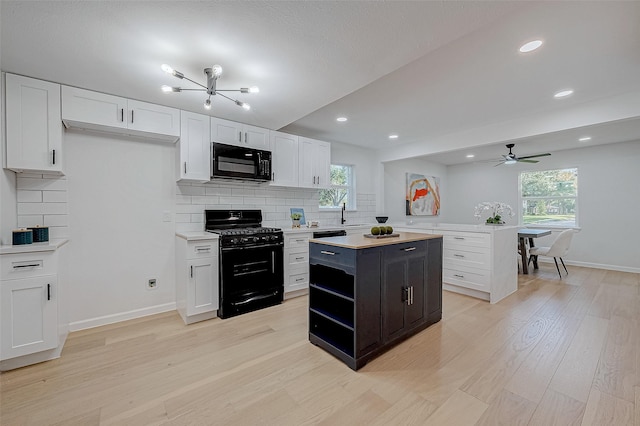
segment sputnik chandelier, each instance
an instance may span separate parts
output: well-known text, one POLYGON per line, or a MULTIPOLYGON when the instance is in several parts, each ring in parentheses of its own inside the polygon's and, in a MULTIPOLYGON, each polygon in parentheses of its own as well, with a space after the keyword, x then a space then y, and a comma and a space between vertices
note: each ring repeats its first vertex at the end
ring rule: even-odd
POLYGON ((222 68, 219 64, 209 68, 205 68, 204 72, 207 77, 207 85, 205 86, 187 77, 182 73, 172 68, 166 64, 161 65, 162 70, 180 79, 184 79, 201 87, 192 89, 177 87, 173 87, 165 85, 161 87, 164 93, 172 92, 193 91, 204 91, 208 94, 208 98, 204 101, 204 108, 208 110, 212 107, 211 96, 218 95, 233 102, 246 110, 250 110, 250 105, 235 99, 233 99, 219 92, 259 93, 258 87, 243 88, 237 89, 217 89, 216 84, 218 79, 222 74, 222 68))

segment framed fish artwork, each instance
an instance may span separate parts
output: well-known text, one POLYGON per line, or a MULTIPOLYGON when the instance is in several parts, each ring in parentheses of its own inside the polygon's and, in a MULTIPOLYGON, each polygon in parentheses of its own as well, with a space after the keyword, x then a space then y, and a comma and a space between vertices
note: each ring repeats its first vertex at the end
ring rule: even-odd
POLYGON ((425 176, 421 174, 406 172, 406 216, 437 216, 440 212, 439 178, 432 176, 425 176))

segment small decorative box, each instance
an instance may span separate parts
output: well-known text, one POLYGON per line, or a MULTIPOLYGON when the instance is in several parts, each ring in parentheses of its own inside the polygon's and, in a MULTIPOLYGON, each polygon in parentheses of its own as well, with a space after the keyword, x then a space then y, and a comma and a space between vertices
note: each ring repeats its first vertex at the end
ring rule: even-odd
POLYGON ((33 241, 34 243, 39 242, 48 242, 49 240, 49 229, 50 228, 46 227, 34 226, 36 227, 28 227, 27 229, 31 230, 33 233, 33 241))
POLYGON ((20 245, 31 244, 33 241, 33 233, 30 229, 21 228, 23 229, 14 230, 13 232, 12 245, 20 245))

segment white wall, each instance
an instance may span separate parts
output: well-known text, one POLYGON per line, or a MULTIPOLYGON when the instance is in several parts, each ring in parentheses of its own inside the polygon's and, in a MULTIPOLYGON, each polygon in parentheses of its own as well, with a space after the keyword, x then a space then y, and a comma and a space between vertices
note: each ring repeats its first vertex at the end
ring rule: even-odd
POLYGON ((415 223, 426 222, 450 222, 448 213, 451 209, 448 204, 451 197, 448 193, 448 189, 449 185, 447 175, 447 167, 440 164, 418 159, 408 159, 388 162, 384 163, 384 214, 389 217, 389 222, 415 223), (435 176, 440 178, 440 188, 441 206, 440 215, 436 216, 406 216, 405 202, 406 200, 406 172, 422 174, 426 176, 435 176))
MULTIPOLYGON (((541 170, 578 167, 579 200, 578 205, 578 225, 582 230, 574 236, 572 246, 565 259, 575 263, 629 271, 640 272, 640 250, 637 245, 640 240, 640 228, 636 226, 640 205, 638 186, 640 179, 640 141, 635 141, 553 152, 551 157, 546 157, 536 164, 519 163, 513 166, 494 167, 490 164, 457 165, 448 167, 447 189, 448 221, 459 223, 478 223, 473 214, 475 204, 484 201, 503 201, 517 209, 518 203, 518 177, 520 172, 526 170, 541 170)), ((550 243, 550 236, 543 240, 536 245, 550 243)), ((517 224, 517 218, 507 219, 507 223, 517 224)))
POLYGON ((68 246, 70 263, 69 279, 66 288, 70 311, 68 316, 72 329, 78 329, 175 308, 175 257, 174 253, 175 225, 173 221, 175 206, 175 145, 141 141, 113 136, 105 136, 82 132, 65 132, 66 168, 70 242, 68 246), (149 278, 157 279, 157 289, 147 291, 146 284, 149 278), (163 221, 164 212, 169 212, 170 222, 163 221))

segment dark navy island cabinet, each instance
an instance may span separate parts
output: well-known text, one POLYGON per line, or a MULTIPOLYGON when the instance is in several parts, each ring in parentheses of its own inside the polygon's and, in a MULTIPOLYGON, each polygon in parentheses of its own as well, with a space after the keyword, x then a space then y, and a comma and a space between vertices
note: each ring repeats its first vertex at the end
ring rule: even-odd
POLYGON ((347 364, 351 369, 356 370, 390 347, 439 321, 442 316, 442 238, 429 235, 430 239, 360 248, 350 248, 316 242, 310 242, 309 338, 311 342, 332 354, 347 364))

